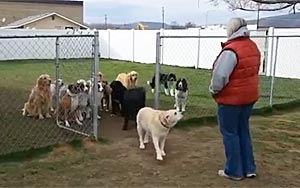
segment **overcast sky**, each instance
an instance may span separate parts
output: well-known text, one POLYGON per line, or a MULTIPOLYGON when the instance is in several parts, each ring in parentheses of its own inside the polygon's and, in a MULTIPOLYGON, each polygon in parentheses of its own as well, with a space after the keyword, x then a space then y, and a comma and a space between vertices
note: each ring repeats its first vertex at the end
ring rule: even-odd
MULTIPOLYGON (((165 17, 165 22, 168 23, 175 21, 180 24, 184 24, 188 22, 192 22, 198 24, 205 24, 207 15, 207 24, 218 23, 225 23, 229 18, 239 16, 243 17, 246 19, 252 19, 256 18, 257 12, 252 12, 236 11, 232 12, 227 8, 226 4, 221 4, 217 7, 208 2, 210 0, 201 0, 198 8, 198 0, 84 0, 84 21, 87 23, 104 23, 104 15, 107 14, 108 23, 119 23, 121 24, 142 21, 149 21, 160 22, 162 19, 162 7, 164 7, 165 17)), ((282 12, 262 13, 262 16, 281 14, 286 12, 282 12)))

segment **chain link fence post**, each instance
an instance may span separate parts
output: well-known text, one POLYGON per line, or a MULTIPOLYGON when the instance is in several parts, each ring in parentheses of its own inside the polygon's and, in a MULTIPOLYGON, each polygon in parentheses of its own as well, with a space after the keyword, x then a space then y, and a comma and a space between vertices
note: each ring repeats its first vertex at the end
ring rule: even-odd
POLYGON ((276 71, 276 67, 278 52, 278 48, 279 38, 277 35, 276 40, 275 47, 274 62, 272 75, 271 84, 270 95, 270 99, 269 104, 271 108, 273 104, 274 85, 276 71))
POLYGON ((92 94, 93 102, 92 106, 93 108, 93 122, 92 120, 93 132, 94 137, 97 141, 98 137, 98 107, 96 99, 96 95, 98 88, 98 81, 99 63, 99 55, 100 57, 99 50, 99 31, 95 31, 94 44, 94 55, 93 74, 93 96, 92 94))
MULTIPOLYGON (((56 81, 60 78, 60 73, 59 68, 60 70, 59 61, 59 37, 56 37, 55 46, 55 80, 56 78, 55 86, 55 94, 56 92, 55 101, 56 99, 55 104, 55 109, 57 109, 59 105, 59 89, 58 84, 60 84, 56 81)), ((55 119, 58 120, 58 110, 55 114, 55 119)), ((59 125, 57 122, 57 126, 59 125)))
POLYGON ((198 69, 200 61, 200 56, 201 42, 200 44, 201 36, 200 38, 201 34, 201 28, 199 28, 198 31, 198 36, 199 36, 198 40, 198 44, 196 45, 198 45, 197 50, 197 60, 196 64, 195 69, 198 69))
POLYGON ((157 32, 156 35, 156 58, 155 75, 155 85, 154 102, 154 107, 155 109, 159 109, 160 103, 160 82, 159 84, 160 76, 160 66, 161 45, 161 41, 160 32, 157 32))

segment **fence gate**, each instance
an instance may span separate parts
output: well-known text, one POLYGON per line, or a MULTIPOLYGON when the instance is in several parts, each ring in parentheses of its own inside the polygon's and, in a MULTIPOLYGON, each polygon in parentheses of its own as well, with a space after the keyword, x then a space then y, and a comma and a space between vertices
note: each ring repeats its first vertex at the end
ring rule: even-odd
MULTIPOLYGON (((75 85, 73 89, 76 93, 79 89, 81 92, 80 96, 69 94, 72 104, 79 103, 79 111, 71 113, 71 121, 64 121, 64 110, 59 110, 56 114, 56 123, 58 127, 71 131, 84 136, 94 136, 97 140, 98 126, 98 119, 102 118, 98 114, 98 107, 97 103, 100 101, 97 97, 97 93, 99 89, 98 81, 99 63, 99 35, 97 30, 94 35, 62 36, 56 37, 56 55, 55 70, 56 80, 56 86, 55 90, 56 96, 56 107, 62 99, 62 94, 66 92, 67 85, 75 85), (63 83, 63 85, 59 84, 63 83)), ((71 104, 71 112, 73 110, 71 104)))

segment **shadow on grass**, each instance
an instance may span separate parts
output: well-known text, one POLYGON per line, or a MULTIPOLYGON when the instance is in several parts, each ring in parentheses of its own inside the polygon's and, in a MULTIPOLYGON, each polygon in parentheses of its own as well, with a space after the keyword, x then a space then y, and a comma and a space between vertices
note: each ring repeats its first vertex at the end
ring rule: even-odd
MULTIPOLYGON (((0 156, 0 163, 13 162, 22 162, 30 160, 44 157, 55 149, 55 148, 60 146, 60 144, 56 144, 54 145, 38 148, 33 148, 26 150, 15 152, 14 152, 0 156)), ((65 143, 72 147, 73 149, 78 150, 82 148, 83 146, 83 139, 76 139, 69 142, 65 143)), ((100 137, 102 138, 98 138, 98 141, 92 138, 89 138, 89 140, 93 142, 98 143, 106 144, 110 142, 109 139, 100 137)))

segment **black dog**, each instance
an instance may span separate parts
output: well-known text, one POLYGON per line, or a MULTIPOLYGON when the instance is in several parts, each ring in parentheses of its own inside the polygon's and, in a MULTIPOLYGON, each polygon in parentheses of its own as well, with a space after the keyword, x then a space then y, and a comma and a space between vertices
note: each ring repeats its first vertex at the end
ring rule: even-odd
MULTIPOLYGON (((165 73, 160 73, 159 83, 163 85, 164 87, 164 89, 165 95, 169 95, 174 96, 175 94, 175 82, 177 81, 176 76, 174 73, 164 74, 165 73)), ((150 85, 152 93, 154 93, 155 85, 155 74, 152 78, 152 82, 148 81, 147 84, 150 85)))
POLYGON ((121 110, 124 97, 124 94, 127 89, 120 81, 112 81, 110 84, 111 90, 112 88, 111 96, 112 114, 117 114, 117 112, 122 113, 122 110, 121 110))
POLYGON ((145 107, 146 99, 146 92, 144 87, 137 87, 125 91, 122 106, 122 114, 124 117, 124 119, 123 130, 127 130, 128 125, 128 121, 131 120, 136 121, 136 117, 138 112, 141 108, 145 107))

